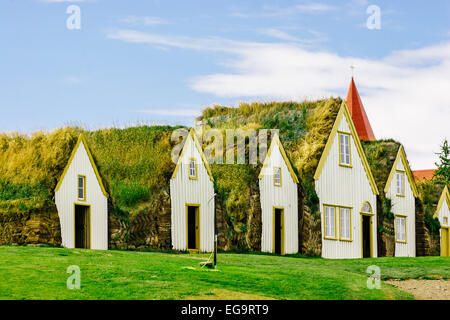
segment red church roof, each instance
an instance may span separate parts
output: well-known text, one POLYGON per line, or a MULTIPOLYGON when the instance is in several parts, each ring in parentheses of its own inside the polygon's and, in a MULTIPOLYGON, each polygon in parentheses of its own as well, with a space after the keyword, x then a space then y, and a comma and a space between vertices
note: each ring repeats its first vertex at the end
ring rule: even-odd
POLYGON ((425 180, 431 180, 433 177, 435 171, 434 169, 430 169, 428 170, 419 170, 413 171, 413 174, 416 180, 416 181, 425 180))
POLYGON ((352 77, 346 100, 347 100, 347 104, 355 126, 357 132, 361 140, 367 140, 372 141, 376 140, 371 126, 366 113, 357 89, 354 81, 353 77, 352 77))

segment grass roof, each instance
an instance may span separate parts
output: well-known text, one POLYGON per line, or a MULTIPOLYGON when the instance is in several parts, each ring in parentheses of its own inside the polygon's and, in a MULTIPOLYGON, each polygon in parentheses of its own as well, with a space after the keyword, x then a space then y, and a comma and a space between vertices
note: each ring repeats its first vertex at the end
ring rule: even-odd
POLYGON ((361 141, 366 157, 377 185, 377 188, 381 191, 385 189, 386 183, 395 161, 399 150, 401 145, 398 141, 391 140, 361 141))

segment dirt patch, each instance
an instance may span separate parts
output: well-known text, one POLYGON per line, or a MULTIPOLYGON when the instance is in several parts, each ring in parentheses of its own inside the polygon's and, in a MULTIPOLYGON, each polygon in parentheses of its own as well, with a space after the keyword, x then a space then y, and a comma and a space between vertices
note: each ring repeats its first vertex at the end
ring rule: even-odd
POLYGON ((184 300, 274 300, 274 298, 264 296, 255 294, 248 293, 244 293, 236 291, 224 289, 214 289, 210 291, 202 293, 199 295, 195 295, 191 296, 183 297, 184 300))
POLYGON ((389 280, 385 282, 397 287, 402 290, 406 291, 414 295, 415 299, 420 300, 450 300, 450 281, 446 280, 421 280, 412 279, 408 280, 389 280))

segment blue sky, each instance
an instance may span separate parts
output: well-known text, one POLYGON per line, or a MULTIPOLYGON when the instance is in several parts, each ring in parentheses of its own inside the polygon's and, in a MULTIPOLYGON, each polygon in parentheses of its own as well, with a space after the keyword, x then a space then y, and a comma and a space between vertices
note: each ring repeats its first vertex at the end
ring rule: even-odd
POLYGON ((246 1, 66 0, 2 0, 0 4, 0 131, 16 131, 27 132, 73 124, 94 128, 133 124, 137 122, 193 125, 193 118, 205 107, 216 103, 236 106, 240 101, 269 100, 299 100, 333 96, 345 96, 351 76, 350 64, 356 65, 355 78, 377 138, 392 137, 404 143, 413 169, 433 167, 439 147, 445 137, 449 138, 450 102, 450 1, 375 1, 357 0, 335 1, 246 1), (366 25, 368 5, 377 5, 381 10, 381 30, 369 30, 366 25), (65 24, 70 15, 65 12, 69 5, 77 5, 81 11, 81 30, 69 30, 65 24))

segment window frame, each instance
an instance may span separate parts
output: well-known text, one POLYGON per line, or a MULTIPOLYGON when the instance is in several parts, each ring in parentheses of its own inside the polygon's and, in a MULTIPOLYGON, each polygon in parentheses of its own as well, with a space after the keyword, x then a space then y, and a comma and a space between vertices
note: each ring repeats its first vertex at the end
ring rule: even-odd
POLYGON ((342 167, 352 168, 352 159, 351 144, 351 140, 352 134, 347 132, 339 131, 338 132, 338 136, 339 160, 339 165, 342 167), (348 149, 349 163, 343 163, 343 155, 341 150, 342 136, 348 136, 348 149))
POLYGON ((396 196, 399 197, 405 197, 406 191, 406 180, 405 182, 406 176, 406 172, 401 170, 396 170, 396 180, 395 184, 396 190, 396 196), (398 182, 398 178, 401 174, 403 183, 402 189, 403 193, 399 193, 398 186, 399 188, 398 182))
POLYGON ((395 217, 395 242, 398 243, 407 244, 407 216, 398 214, 396 214, 395 217), (404 221, 404 240, 399 240, 398 237, 398 219, 403 219, 404 221))
POLYGON ((278 187, 282 186, 282 170, 280 166, 274 166, 273 169, 273 175, 274 179, 273 177, 274 186, 278 186, 278 187), (276 182, 276 175, 275 173, 276 169, 279 169, 280 178, 280 182, 278 185, 276 182))
POLYGON ((342 241, 347 242, 351 242, 353 241, 352 236, 352 209, 351 207, 339 206, 339 240, 342 241), (349 238, 343 238, 342 235, 342 223, 341 225, 342 217, 342 209, 350 210, 349 211, 349 238))
POLYGON ((324 204, 323 207, 324 207, 323 212, 324 216, 323 233, 323 238, 326 240, 338 240, 336 226, 336 214, 337 216, 336 209, 337 209, 336 206, 332 205, 324 204), (333 208, 334 210, 334 237, 329 236, 328 237, 326 232, 327 230, 326 225, 327 227, 326 210, 327 207, 333 208))
POLYGON ((87 180, 85 175, 77 175, 77 199, 80 201, 86 201, 86 180, 87 180), (81 177, 83 181, 83 198, 80 198, 79 195, 80 187, 79 182, 81 177))
POLYGON ((190 180, 198 180, 198 172, 197 159, 195 158, 189 158, 188 171, 188 176, 190 180), (192 176, 191 173, 191 162, 193 161, 195 165, 195 176, 192 176))
POLYGON ((449 222, 448 224, 448 217, 446 216, 444 216, 442 220, 443 221, 443 225, 448 226, 449 222))

